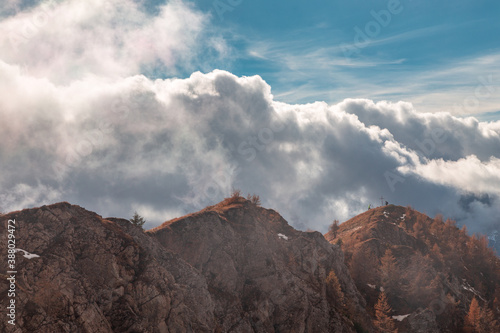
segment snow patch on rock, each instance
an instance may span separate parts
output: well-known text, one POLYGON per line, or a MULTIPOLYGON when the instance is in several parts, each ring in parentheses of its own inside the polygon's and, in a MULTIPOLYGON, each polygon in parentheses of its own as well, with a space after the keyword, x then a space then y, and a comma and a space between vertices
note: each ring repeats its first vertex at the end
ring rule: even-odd
POLYGON ((286 235, 279 233, 277 234, 279 238, 286 240, 288 240, 288 237, 286 235))
POLYGON ((392 316, 392 318, 398 321, 402 321, 403 320, 407 317, 411 315, 409 314, 405 314, 407 315, 402 315, 392 316))
POLYGON ((28 259, 31 259, 40 257, 39 255, 33 254, 30 253, 22 249, 20 249, 16 248, 15 250, 16 254, 18 252, 22 252, 24 253, 23 256, 28 259))
POLYGON ((464 284, 462 285, 463 289, 473 293, 474 294, 482 300, 484 301, 486 300, 482 297, 481 296, 477 290, 476 290, 471 286, 470 286, 468 282, 464 280, 464 284))

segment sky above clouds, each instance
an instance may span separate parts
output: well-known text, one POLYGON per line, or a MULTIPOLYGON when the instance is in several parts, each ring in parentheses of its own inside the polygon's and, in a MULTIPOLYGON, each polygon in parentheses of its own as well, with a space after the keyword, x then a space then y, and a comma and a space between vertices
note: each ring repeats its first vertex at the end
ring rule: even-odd
POLYGON ((313 101, 339 102, 346 98, 367 98, 375 100, 403 100, 411 102, 422 112, 448 111, 458 115, 465 115, 499 111, 500 94, 484 94, 475 101, 475 89, 483 85, 483 78, 494 75, 489 85, 500 86, 500 57, 498 40, 500 3, 493 1, 414 1, 410 0, 344 1, 272 1, 254 1, 236 0, 232 10, 215 6, 218 2, 198 0, 196 4, 213 14, 215 25, 232 32, 231 37, 239 56, 227 69, 238 75, 261 75, 273 88, 274 95, 282 101, 290 103, 305 103, 313 101))
POLYGON ((437 1, 430 4, 414 1, 272 2, 236 0, 206 1, 154 1, 110 0, 20 1, 8 1, 0 5, 0 131, 4 134, 0 146, 0 207, 3 212, 65 200, 107 216, 129 217, 136 210, 148 220, 148 227, 215 203, 228 196, 233 188, 260 195, 264 206, 276 209, 296 227, 324 231, 333 219, 345 220, 377 204, 381 195, 393 204, 410 205, 432 216, 439 212, 468 226, 472 231, 489 232, 500 224, 500 84, 499 5, 491 0, 478 3, 437 1))

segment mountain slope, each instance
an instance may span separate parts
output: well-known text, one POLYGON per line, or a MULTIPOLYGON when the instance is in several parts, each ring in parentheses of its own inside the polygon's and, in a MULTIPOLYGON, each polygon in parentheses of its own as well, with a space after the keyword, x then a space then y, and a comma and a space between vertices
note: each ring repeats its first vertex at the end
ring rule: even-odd
POLYGON ((382 289, 386 292, 394 315, 410 315, 402 319, 399 325, 400 331, 451 332, 460 332, 464 325, 464 320, 473 297, 478 299, 482 307, 500 313, 493 303, 500 293, 500 260, 487 245, 487 238, 469 237, 466 229, 459 230, 451 220, 444 221, 440 216, 433 219, 410 208, 390 205, 369 210, 341 224, 336 235, 331 231, 324 237, 332 243, 341 242, 351 274, 358 288, 368 302, 368 309, 373 308, 382 289))
MULTIPOLYGON (((177 256, 164 250, 138 228, 133 226, 126 220, 107 220, 78 206, 74 206, 67 203, 60 203, 54 205, 20 211, 1 216, 1 232, 4 236, 7 220, 16 220, 16 247, 39 256, 26 258, 18 253, 16 260, 16 332, 164 332, 168 330, 183 331, 190 327, 191 331, 211 332, 213 327, 212 304, 204 278, 192 267, 177 256)), ((0 287, 1 300, 6 300, 8 286, 3 278, 0 287)), ((4 320, 0 322, 0 332, 10 332, 13 327, 4 320)), ((6 317, 6 306, 0 309, 2 317, 6 317)), ((5 262, 1 261, 1 271, 6 272, 5 262)))
MULTIPOLYGON (((481 332, 499 332, 495 318, 500 316, 500 261, 487 246, 487 238, 468 237, 466 229, 459 230, 452 221, 444 221, 439 217, 432 219, 412 209, 390 205, 370 210, 340 225, 337 233, 300 232, 294 229, 275 211, 263 208, 236 195, 199 212, 175 219, 147 232, 123 219, 101 217, 78 206, 62 203, 0 215, 0 233, 7 234, 8 220, 16 220, 16 327, 0 320, 0 331, 7 332, 376 332, 372 323, 390 322, 391 318, 382 318, 374 309, 382 298, 386 303, 376 309, 387 309, 396 320, 399 332, 464 332, 470 306, 481 312, 481 332), (382 289, 388 298, 381 297, 382 289)), ((10 285, 2 272, 0 288, 0 315, 6 317, 10 285)), ((0 263, 1 272, 7 271, 6 260, 0 263)))
MULTIPOLYGON (((12 327, 6 320, 0 321, 0 332, 252 332, 354 332, 356 326, 371 330, 371 322, 364 309, 364 300, 356 288, 343 261, 343 253, 338 247, 330 244, 318 232, 306 233, 295 230, 275 211, 264 209, 238 196, 199 212, 177 219, 147 232, 123 219, 103 218, 78 206, 62 203, 1 215, 0 233, 7 234, 7 220, 16 220, 16 247, 20 249, 16 256, 16 326, 12 327)), ((6 302, 10 285, 3 277, 0 287, 1 304, 0 315, 5 318, 7 314, 6 302)), ((1 272, 7 271, 6 260, 0 263, 1 272)))
POLYGON ((215 313, 219 332, 235 331, 240 332, 323 332, 327 331, 346 332, 351 330, 352 324, 329 303, 326 279, 331 271, 336 273, 349 304, 348 314, 351 318, 361 322, 366 321, 363 305, 358 303, 361 298, 343 262, 343 254, 338 247, 330 245, 319 232, 303 232, 293 229, 277 212, 259 207, 240 197, 228 199, 199 213, 170 221, 148 232, 170 251, 177 253, 205 276, 215 303, 215 313))

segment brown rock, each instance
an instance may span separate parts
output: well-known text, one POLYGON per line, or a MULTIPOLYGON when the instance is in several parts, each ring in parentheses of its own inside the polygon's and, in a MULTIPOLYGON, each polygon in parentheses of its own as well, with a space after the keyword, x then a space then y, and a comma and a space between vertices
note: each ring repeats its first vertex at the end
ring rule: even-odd
POLYGON ((352 324, 325 300, 325 280, 331 270, 335 271, 342 285, 343 291, 351 301, 353 316, 357 316, 361 322, 366 319, 361 298, 344 264, 342 251, 336 246, 330 245, 319 232, 301 232, 294 229, 275 211, 261 208, 242 198, 236 200, 229 199, 198 213, 170 221, 148 232, 167 249, 178 254, 201 272, 205 276, 215 304, 215 316, 219 331, 256 332, 352 332, 352 324))
MULTIPOLYGON (((21 332, 168 332, 169 327, 171 331, 198 332, 213 332, 214 323, 212 314, 213 306, 204 278, 188 264, 177 256, 164 250, 141 230, 133 230, 134 237, 128 234, 125 225, 131 229, 130 223, 126 221, 109 221, 80 207, 64 203, 11 213, 1 217, 1 233, 5 235, 7 219, 16 219, 16 247, 38 255, 38 258, 27 259, 17 253, 16 330, 21 332)), ((0 331, 7 332, 12 328, 3 319, 0 323, 0 331)), ((1 299, 6 299, 7 285, 2 282, 0 291, 1 299)), ((5 306, 1 306, 1 317, 6 318, 5 306)), ((2 271, 6 270, 5 261, 2 261, 2 271)))
MULTIPOLYGON (((319 232, 306 233, 295 230, 275 211, 264 209, 241 198, 240 203, 225 202, 197 213, 168 222, 156 229, 146 232, 123 219, 103 218, 78 206, 63 203, 15 212, 1 216, 0 233, 6 234, 7 219, 16 219, 16 247, 40 257, 28 259, 17 253, 16 324, 14 329, 4 320, 0 321, 0 332, 276 332, 353 332, 354 319, 370 328, 369 319, 363 308, 364 302, 353 282, 343 261, 343 254, 339 247, 329 244, 319 232), (328 302, 325 279, 332 269, 336 273, 348 303, 342 308, 328 302)), ((1 300, 7 300, 8 283, 3 278, 0 287, 1 300)), ((6 317, 6 306, 1 306, 0 315, 6 317)), ((6 271, 6 261, 1 261, 0 270, 6 271)))

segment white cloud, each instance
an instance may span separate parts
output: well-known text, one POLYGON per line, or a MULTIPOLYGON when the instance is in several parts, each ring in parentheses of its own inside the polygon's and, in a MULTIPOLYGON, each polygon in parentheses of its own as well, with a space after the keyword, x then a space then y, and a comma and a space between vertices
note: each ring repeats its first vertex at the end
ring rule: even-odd
POLYGON ((227 72, 195 73, 188 79, 151 80, 143 76, 134 76, 114 81, 92 78, 76 81, 68 86, 57 86, 48 81, 21 74, 18 67, 0 63, 6 98, 0 101, 0 115, 10 121, 0 124, 10 139, 0 144, 2 174, 0 184, 4 190, 3 202, 6 210, 64 199, 98 211, 104 215, 127 216, 134 206, 153 223, 212 204, 228 195, 232 187, 239 187, 245 192, 260 194, 265 205, 278 209, 297 226, 322 229, 335 218, 345 219, 364 210, 382 194, 394 203, 409 204, 429 212, 437 212, 436 207, 446 207, 445 214, 470 219, 490 209, 488 205, 476 209, 476 213, 461 212, 459 201, 464 192, 489 193, 493 201, 498 192, 498 150, 498 123, 480 123, 471 118, 462 119, 446 114, 420 114, 410 104, 349 100, 330 106, 325 103, 294 105, 274 101, 269 86, 259 77, 237 77, 227 72), (392 192, 385 175, 388 171, 399 177, 392 192), (464 154, 470 151, 481 153, 476 159, 464 154))
POLYGON ((455 161, 445 161, 442 159, 435 159, 423 164, 419 164, 414 167, 405 165, 398 169, 405 174, 412 173, 419 175, 421 177, 434 183, 453 187, 464 192, 470 192, 478 194, 486 193, 500 195, 500 159, 492 156, 490 160, 483 162, 474 155, 470 155, 455 161))
POLYGON ((175 73, 178 67, 188 68, 211 48, 218 54, 226 54, 225 44, 221 36, 207 34, 206 25, 208 18, 184 3, 174 1, 159 7, 158 14, 148 14, 132 0, 112 0, 110 8, 97 1, 68 0, 49 6, 46 15, 54 15, 16 48, 9 43, 12 33, 22 33, 26 23, 45 13, 39 5, 12 14, 0 22, 0 49, 0 119, 0 129, 6 139, 0 142, 0 200, 3 210, 11 210, 63 200, 82 205, 101 214, 127 217, 135 208, 153 223, 215 203, 228 195, 232 187, 260 195, 264 205, 276 209, 297 226, 324 230, 334 218, 345 219, 364 210, 382 194, 392 203, 414 206, 431 214, 440 212, 473 225, 477 217, 483 225, 492 225, 499 185, 500 123, 482 123, 473 118, 457 118, 448 113, 418 113, 411 103, 374 102, 366 99, 347 99, 333 106, 323 102, 293 105, 274 100, 270 86, 258 76, 238 77, 226 71, 215 70, 207 74, 196 72, 186 79, 152 79, 138 73, 163 66, 167 72, 175 73), (389 172, 394 183, 387 182, 389 172))
POLYGON ((16 63, 22 66, 34 76, 47 78, 56 83, 65 84, 89 76, 124 77, 144 71, 152 71, 161 69, 163 74, 176 74, 179 67, 188 68, 193 66, 201 53, 207 58, 208 48, 217 54, 226 53, 226 46, 223 40, 208 33, 208 17, 184 2, 174 0, 160 7, 156 15, 147 14, 140 3, 130 0, 109 0, 105 1, 93 0, 70 0, 59 2, 49 0, 10 16, 0 22, 0 58, 8 63, 16 63))
POLYGON ((32 207, 44 202, 55 202, 64 200, 61 192, 51 187, 39 183, 33 186, 24 183, 20 183, 0 193, 0 211, 5 212, 24 209, 28 207, 32 207))

